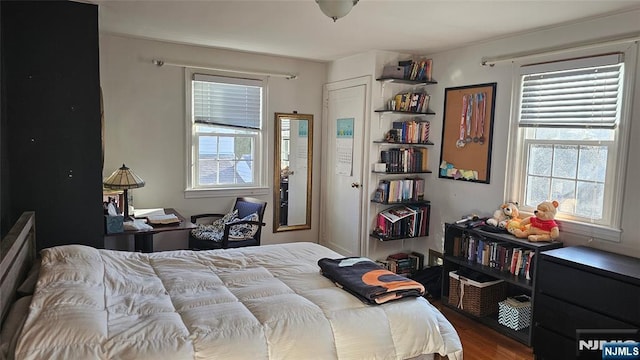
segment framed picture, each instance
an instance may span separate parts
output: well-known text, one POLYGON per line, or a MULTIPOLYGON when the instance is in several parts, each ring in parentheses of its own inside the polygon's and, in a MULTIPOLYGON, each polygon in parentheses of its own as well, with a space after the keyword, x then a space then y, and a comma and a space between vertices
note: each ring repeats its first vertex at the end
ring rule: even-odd
POLYGON ((373 199, 374 202, 383 203, 384 201, 384 191, 381 189, 376 189, 373 199))
POLYGON ((448 88, 445 89, 444 115, 443 124, 440 159, 439 178, 484 183, 488 184, 490 180, 491 152, 492 144, 492 133, 494 118, 496 83, 482 84, 448 88))

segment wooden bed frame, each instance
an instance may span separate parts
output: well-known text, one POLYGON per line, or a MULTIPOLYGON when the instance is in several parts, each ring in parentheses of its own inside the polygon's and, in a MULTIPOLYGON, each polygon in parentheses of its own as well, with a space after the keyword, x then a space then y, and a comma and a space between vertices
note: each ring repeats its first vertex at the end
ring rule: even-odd
POLYGON ((24 280, 33 263, 36 254, 35 247, 35 212, 24 212, 5 237, 0 242, 0 324, 4 321, 7 312, 16 296, 16 290, 24 280))

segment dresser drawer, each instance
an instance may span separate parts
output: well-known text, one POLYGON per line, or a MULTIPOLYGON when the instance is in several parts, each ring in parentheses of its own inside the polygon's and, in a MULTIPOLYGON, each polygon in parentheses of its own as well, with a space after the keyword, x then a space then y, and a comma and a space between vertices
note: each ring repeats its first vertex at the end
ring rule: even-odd
POLYGON ((574 359, 576 356, 576 345, 575 340, 566 338, 541 327, 535 326, 534 329, 534 333, 533 344, 536 360, 561 360, 574 359))
POLYGON ((635 326, 603 315, 548 296, 540 293, 535 299, 535 322, 537 326, 552 330, 572 339, 576 339, 576 329, 619 329, 636 328, 635 326))
POLYGON ((640 288, 636 285, 560 264, 547 260, 545 256, 541 257, 537 274, 536 284, 538 293, 545 294, 618 319, 623 319, 636 326, 640 325, 640 288))

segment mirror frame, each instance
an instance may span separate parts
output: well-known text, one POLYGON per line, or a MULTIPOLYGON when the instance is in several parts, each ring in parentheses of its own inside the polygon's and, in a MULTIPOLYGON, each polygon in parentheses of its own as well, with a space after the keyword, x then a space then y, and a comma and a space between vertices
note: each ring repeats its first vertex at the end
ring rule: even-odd
POLYGON ((312 189, 312 175, 313 153, 313 114, 300 114, 295 112, 291 113, 275 113, 274 134, 275 132, 274 167, 273 199, 274 198, 273 232, 282 232, 287 231, 311 229, 312 189), (286 225, 280 225, 280 192, 281 186, 280 182, 281 178, 281 144, 282 140, 281 135, 282 128, 281 123, 283 119, 300 120, 308 120, 307 166, 306 207, 306 220, 304 224, 286 225))

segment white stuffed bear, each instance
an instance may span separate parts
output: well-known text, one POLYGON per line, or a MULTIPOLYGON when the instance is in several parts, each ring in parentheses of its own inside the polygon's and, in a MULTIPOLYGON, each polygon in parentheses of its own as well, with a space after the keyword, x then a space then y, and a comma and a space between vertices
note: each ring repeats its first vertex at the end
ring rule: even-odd
POLYGON ((517 203, 503 203, 500 208, 494 212, 493 217, 487 220, 486 224, 498 227, 502 229, 506 229, 508 224, 510 220, 519 218, 519 212, 517 208, 517 203))

